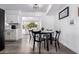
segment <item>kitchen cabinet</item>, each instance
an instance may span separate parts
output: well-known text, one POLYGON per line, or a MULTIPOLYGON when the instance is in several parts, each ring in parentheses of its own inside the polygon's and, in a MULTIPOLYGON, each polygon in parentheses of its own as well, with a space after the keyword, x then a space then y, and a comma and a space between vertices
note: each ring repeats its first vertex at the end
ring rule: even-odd
POLYGON ((16 29, 12 29, 8 30, 5 30, 5 40, 8 41, 15 41, 20 39, 19 33, 17 29, 15 30, 16 29))
POLYGON ((21 20, 19 16, 17 15, 6 15, 6 17, 7 21, 6 19, 7 23, 20 23, 20 19, 21 20))

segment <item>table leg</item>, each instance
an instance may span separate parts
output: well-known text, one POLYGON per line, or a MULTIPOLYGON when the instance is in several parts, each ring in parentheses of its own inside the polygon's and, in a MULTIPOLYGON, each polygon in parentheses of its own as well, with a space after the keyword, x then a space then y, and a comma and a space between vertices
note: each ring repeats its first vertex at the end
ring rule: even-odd
POLYGON ((46 40, 47 44, 47 51, 49 51, 49 42, 48 44, 49 40, 48 39, 46 40))

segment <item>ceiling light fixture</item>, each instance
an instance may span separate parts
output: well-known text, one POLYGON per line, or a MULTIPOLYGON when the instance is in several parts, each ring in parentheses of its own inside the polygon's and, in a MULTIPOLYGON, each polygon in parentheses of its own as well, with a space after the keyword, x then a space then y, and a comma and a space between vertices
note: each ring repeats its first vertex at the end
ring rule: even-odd
POLYGON ((33 7, 35 9, 39 8, 39 5, 38 4, 34 4, 33 7))

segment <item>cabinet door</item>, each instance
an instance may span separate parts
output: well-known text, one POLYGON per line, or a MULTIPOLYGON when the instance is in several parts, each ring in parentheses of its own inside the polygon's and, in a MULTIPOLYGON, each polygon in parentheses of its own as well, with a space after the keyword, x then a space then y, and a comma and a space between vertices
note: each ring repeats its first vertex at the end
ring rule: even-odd
POLYGON ((16 31, 14 30, 13 29, 10 33, 10 40, 16 40, 16 31))
POLYGON ((9 31, 5 31, 5 40, 10 40, 10 32, 9 31))
POLYGON ((3 50, 5 48, 4 39, 4 21, 5 23, 4 18, 5 20, 4 16, 5 18, 4 11, 5 10, 0 9, 0 50, 3 50))
POLYGON ((7 22, 10 23, 18 23, 18 16, 16 15, 7 15, 7 22))

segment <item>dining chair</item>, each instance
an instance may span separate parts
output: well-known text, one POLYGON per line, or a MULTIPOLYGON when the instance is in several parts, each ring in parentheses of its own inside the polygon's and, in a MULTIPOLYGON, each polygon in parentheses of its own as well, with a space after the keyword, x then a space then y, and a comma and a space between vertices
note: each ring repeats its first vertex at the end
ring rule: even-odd
POLYGON ((33 52, 35 49, 35 42, 39 43, 39 53, 41 53, 41 44, 44 40, 44 48, 45 46, 45 39, 43 38, 42 37, 41 31, 32 31, 33 35, 33 52))
POLYGON ((50 44, 52 45, 52 36, 55 33, 51 31, 51 32, 48 31, 48 32, 43 32, 42 34, 43 34, 43 37, 45 40, 46 41, 46 47, 48 52, 49 51, 50 44), (49 43, 51 43, 49 44, 49 43))
POLYGON ((34 30, 28 30, 29 32, 29 38, 30 36, 29 43, 31 41, 32 37, 32 31, 34 30))
POLYGON ((55 37, 51 37, 53 38, 53 41, 55 41, 55 47, 57 53, 57 48, 60 48, 59 42, 59 38, 61 31, 56 31, 55 37))
POLYGON ((46 44, 47 51, 49 51, 49 42, 50 34, 44 34, 43 38, 45 38, 46 44))

